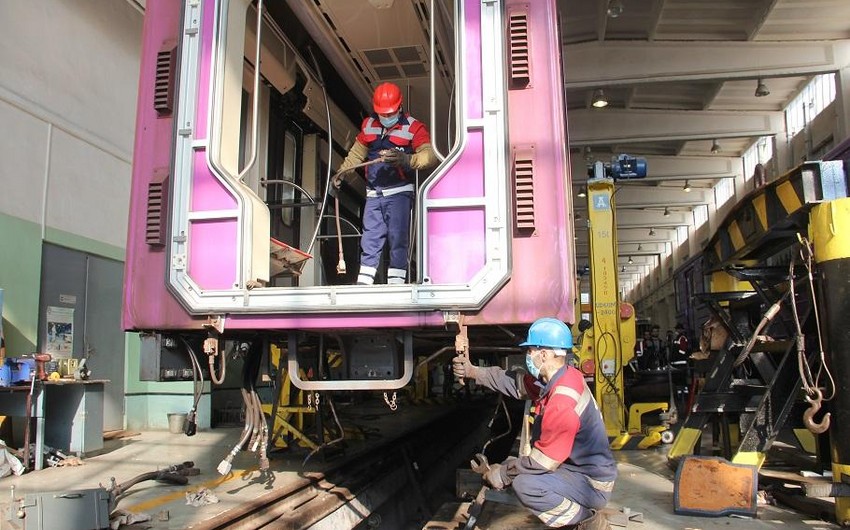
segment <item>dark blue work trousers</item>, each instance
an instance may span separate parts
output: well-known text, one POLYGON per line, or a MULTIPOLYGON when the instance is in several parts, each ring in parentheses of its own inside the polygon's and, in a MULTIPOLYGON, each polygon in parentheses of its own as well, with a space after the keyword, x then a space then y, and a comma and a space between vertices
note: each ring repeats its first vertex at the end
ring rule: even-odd
POLYGON ((371 274, 372 281, 379 264, 385 242, 389 243, 389 260, 388 281, 392 284, 394 279, 403 281, 407 271, 410 217, 414 192, 401 192, 389 196, 367 197, 363 220, 363 232, 361 242, 361 263, 360 280, 371 274))

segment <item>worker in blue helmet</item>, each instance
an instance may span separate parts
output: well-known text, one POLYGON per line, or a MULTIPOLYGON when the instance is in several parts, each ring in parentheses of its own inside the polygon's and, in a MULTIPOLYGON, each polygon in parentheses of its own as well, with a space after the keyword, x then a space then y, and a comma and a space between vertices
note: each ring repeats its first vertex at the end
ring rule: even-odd
POLYGON ((603 514, 599 512, 610 499, 617 473, 616 463, 610 451, 605 427, 599 410, 581 372, 571 365, 573 341, 570 328, 556 318, 540 318, 531 325, 526 340, 519 345, 525 349, 527 373, 507 371, 498 367, 482 367, 472 364, 467 356, 458 356, 453 361, 454 375, 459 378, 470 378, 480 385, 514 398, 531 400, 528 421, 523 422, 519 456, 509 458, 501 464, 491 464, 484 476, 485 483, 498 490, 511 487, 521 503, 536 515, 547 527, 598 530, 610 528, 603 514))

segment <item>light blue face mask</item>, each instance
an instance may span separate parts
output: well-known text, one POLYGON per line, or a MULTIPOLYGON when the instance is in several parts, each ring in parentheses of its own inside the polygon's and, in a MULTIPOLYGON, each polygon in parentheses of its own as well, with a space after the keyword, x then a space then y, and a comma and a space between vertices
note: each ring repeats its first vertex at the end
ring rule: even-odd
POLYGON ((540 368, 535 365, 533 361, 532 353, 526 353, 526 366, 530 375, 536 379, 539 379, 540 372, 540 368))
POLYGON ((391 117, 387 117, 379 116, 379 120, 384 128, 388 128, 392 127, 398 123, 399 119, 399 113, 397 113, 391 117))

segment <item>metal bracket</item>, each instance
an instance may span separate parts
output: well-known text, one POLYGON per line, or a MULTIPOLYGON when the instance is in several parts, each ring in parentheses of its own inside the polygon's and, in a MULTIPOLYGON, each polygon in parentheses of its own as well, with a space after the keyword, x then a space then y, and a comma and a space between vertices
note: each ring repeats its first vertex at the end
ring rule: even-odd
POLYGON ((632 512, 630 508, 624 506, 620 511, 613 514, 607 514, 607 519, 609 524, 614 526, 627 527, 629 522, 644 523, 642 512, 632 512))
POLYGON ((224 333, 225 325, 225 317, 218 315, 209 315, 206 322, 203 325, 203 327, 209 329, 213 329, 220 334, 224 333))

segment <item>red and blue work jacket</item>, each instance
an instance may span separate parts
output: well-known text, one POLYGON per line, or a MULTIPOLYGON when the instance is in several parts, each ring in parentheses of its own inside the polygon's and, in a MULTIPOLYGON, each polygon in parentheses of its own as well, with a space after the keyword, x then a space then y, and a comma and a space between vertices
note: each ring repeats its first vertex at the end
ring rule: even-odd
MULTIPOLYGON (((398 149, 411 156, 421 146, 430 142, 430 135, 425 125, 408 114, 402 113, 397 124, 387 129, 382 126, 377 115, 373 114, 363 121, 357 140, 368 148, 367 160, 373 160, 380 157, 380 152, 389 149, 398 149)), ((406 185, 412 183, 413 171, 410 167, 400 167, 385 163, 377 163, 366 168, 367 188, 379 191, 406 185)))

